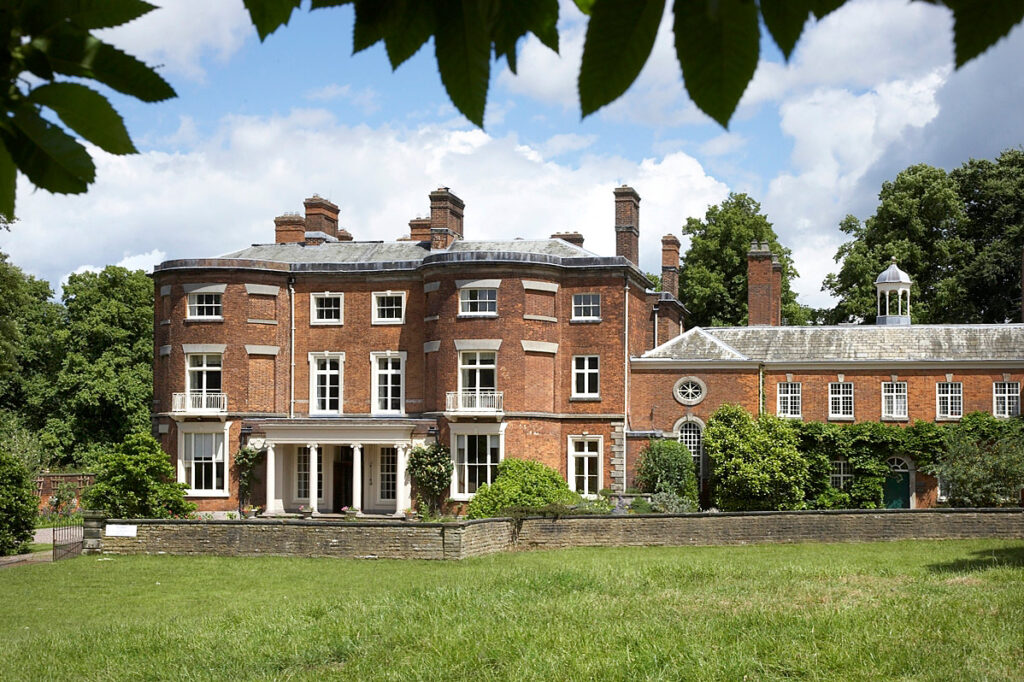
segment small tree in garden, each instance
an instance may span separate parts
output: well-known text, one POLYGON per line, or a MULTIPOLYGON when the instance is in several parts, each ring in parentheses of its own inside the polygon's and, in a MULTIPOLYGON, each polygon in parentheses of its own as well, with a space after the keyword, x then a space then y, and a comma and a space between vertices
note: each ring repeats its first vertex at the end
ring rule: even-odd
POLYGON ((454 468, 449 449, 436 442, 430 445, 414 447, 410 453, 408 465, 408 472, 418 491, 419 495, 418 499, 425 502, 427 514, 435 514, 439 512, 444 494, 450 489, 454 468))
POLYGON ((557 471, 541 463, 508 457, 498 465, 498 473, 493 483, 479 488, 469 506, 467 515, 470 519, 501 516, 515 509, 548 507, 554 505, 570 505, 579 501, 579 496, 570 490, 566 481, 557 471))
POLYGON ((99 455, 96 461, 96 481, 83 496, 83 508, 106 510, 111 516, 123 518, 169 518, 173 516, 186 516, 195 510, 195 504, 185 501, 186 483, 174 483, 174 472, 167 454, 162 451, 158 442, 148 433, 137 432, 129 435, 124 442, 99 455))
POLYGON ((263 456, 263 451, 250 446, 246 446, 239 449, 234 458, 234 467, 238 483, 238 503, 240 512, 250 502, 252 487, 255 477, 255 471, 256 467, 263 456))
POLYGON ((32 539, 37 508, 37 499, 34 493, 34 485, 29 471, 20 459, 0 447, 0 556, 23 553, 32 539))
POLYGON ((791 424, 771 415, 761 415, 756 421, 739 405, 722 405, 711 418, 705 431, 705 448, 713 469, 713 497, 716 505, 723 510, 782 510, 799 508, 803 502, 808 475, 808 464, 798 451, 796 431, 791 424))
POLYGON ((998 437, 982 428, 973 429, 970 425, 966 428, 953 428, 948 432, 946 447, 927 470, 930 474, 938 476, 948 487, 947 497, 950 504, 956 507, 977 507, 996 506, 1014 502, 1024 486, 1024 445, 1019 434, 1009 434, 998 437))
POLYGON ((636 473, 636 485, 645 493, 669 493, 688 502, 694 509, 698 503, 698 488, 693 463, 692 455, 686 445, 675 440, 663 439, 651 439, 641 454, 636 473))

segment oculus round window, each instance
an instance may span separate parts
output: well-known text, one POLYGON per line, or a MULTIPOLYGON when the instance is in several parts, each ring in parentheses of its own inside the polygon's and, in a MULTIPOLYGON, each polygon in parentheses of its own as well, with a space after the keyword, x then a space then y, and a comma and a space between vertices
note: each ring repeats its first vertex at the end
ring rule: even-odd
POLYGON ((675 383, 673 390, 673 394, 676 400, 684 405, 695 405, 701 402, 704 398, 706 394, 706 386, 703 381, 694 377, 683 377, 675 383))

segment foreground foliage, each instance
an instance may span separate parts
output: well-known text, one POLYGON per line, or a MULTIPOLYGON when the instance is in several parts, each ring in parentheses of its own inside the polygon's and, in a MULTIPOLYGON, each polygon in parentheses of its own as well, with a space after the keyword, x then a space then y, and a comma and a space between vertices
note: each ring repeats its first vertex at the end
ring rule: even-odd
POLYGON ((1017 541, 944 541, 688 548, 623 548, 511 553, 460 562, 366 561, 323 559, 175 557, 87 557, 51 564, 0 570, 0 658, 5 679, 374 680, 681 680, 889 680, 1019 680, 1024 612, 1024 543, 1017 541), (42 605, 53 598, 54 585, 80 585, 57 617, 42 605))
MULTIPOLYGON (((452 103, 472 122, 482 127, 490 77, 491 57, 506 59, 509 69, 516 74, 518 41, 529 33, 557 54, 559 47, 557 0, 495 0, 491 2, 377 2, 373 0, 312 0, 311 10, 354 4, 354 53, 383 41, 391 67, 396 69, 432 38, 438 70, 452 103)), ((786 60, 790 57, 809 19, 821 19, 845 4, 846 0, 674 0, 671 6, 675 50, 685 89, 698 108, 725 127, 756 69, 761 51, 761 21, 786 60)), ((579 103, 584 117, 619 98, 637 78, 649 58, 668 3, 664 0, 575 0, 575 5, 589 17, 578 82, 579 103)), ((944 0, 952 10, 957 68, 980 54, 1024 18, 1024 6, 1013 2, 986 3, 982 10, 974 0, 944 0)), ((261 41, 288 21, 302 0, 244 0, 261 41)))
MULTIPOLYGON (((690 506, 694 512, 698 504, 698 486, 694 470, 693 457, 686 445, 678 441, 665 439, 652 439, 644 449, 637 464, 635 482, 642 492, 678 498, 677 507, 690 506)), ((676 502, 669 498, 664 498, 662 508, 676 502)))
POLYGON ((498 473, 493 483, 480 486, 469 505, 467 515, 470 519, 503 516, 517 509, 567 506, 579 502, 579 495, 570 491, 564 478, 554 469, 538 462, 506 457, 498 466, 498 473))
POLYGON ((130 434, 124 443, 101 454, 96 461, 96 481, 83 496, 83 508, 105 510, 113 518, 169 518, 173 516, 186 516, 195 510, 196 505, 185 500, 188 484, 174 482, 175 474, 168 455, 162 451, 158 442, 149 433, 130 434))
POLYGON ((426 446, 417 446, 411 450, 407 467, 410 476, 418 491, 418 506, 424 506, 419 510, 429 515, 437 515, 440 511, 444 494, 450 489, 454 467, 449 448, 435 442, 426 446))
POLYGON ((33 537, 34 523, 37 512, 37 499, 35 495, 35 487, 28 469, 20 459, 9 453, 0 444, 0 556, 23 553, 33 537))

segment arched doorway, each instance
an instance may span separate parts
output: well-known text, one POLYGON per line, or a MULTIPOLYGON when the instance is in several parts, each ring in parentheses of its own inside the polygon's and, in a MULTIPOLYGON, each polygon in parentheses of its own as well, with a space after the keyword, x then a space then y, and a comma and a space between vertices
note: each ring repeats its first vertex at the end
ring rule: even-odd
POLYGON ((674 427, 674 433, 677 440, 687 446, 693 458, 694 466, 694 473, 697 480, 698 492, 703 506, 705 502, 705 485, 708 478, 707 463, 704 456, 703 439, 704 423, 695 417, 690 416, 679 420, 674 427))
POLYGON ((890 468, 890 472, 884 484, 884 508, 911 508, 911 471, 908 462, 900 457, 890 457, 887 462, 890 468))

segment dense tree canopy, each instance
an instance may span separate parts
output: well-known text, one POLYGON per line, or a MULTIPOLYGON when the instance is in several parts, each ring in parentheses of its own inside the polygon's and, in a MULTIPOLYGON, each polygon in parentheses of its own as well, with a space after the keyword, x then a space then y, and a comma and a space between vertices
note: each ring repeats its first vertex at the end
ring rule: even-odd
POLYGON ((835 258, 843 263, 838 273, 829 274, 822 288, 841 299, 827 315, 828 322, 873 321, 876 313, 875 279, 893 257, 913 281, 911 300, 912 320, 921 323, 994 323, 1020 319, 1021 250, 1024 245, 1024 150, 1005 150, 996 161, 972 160, 950 173, 921 163, 899 173, 895 180, 883 183, 876 213, 862 223, 854 216, 846 216, 839 228, 853 239, 840 247, 835 258))
POLYGON ((0 417, 33 433, 46 452, 31 456, 44 464, 77 465, 92 446, 121 442, 129 432, 149 428, 149 412, 152 395, 152 281, 142 272, 111 266, 98 273, 88 272, 71 275, 63 290, 63 303, 53 302, 50 284, 25 274, 0 255, 0 281, 5 295, 0 298, 0 358, 9 371, 0 371, 0 417))
POLYGON ((747 324, 747 254, 753 241, 768 242, 773 253, 777 255, 783 267, 782 315, 788 324, 804 324, 810 312, 798 303, 789 283, 797 274, 794 268, 790 250, 780 244, 771 224, 760 210, 760 204, 745 194, 733 193, 719 205, 709 207, 704 219, 689 218, 682 231, 691 241, 682 259, 680 274, 680 299, 690 311, 688 326, 730 326, 747 324))

